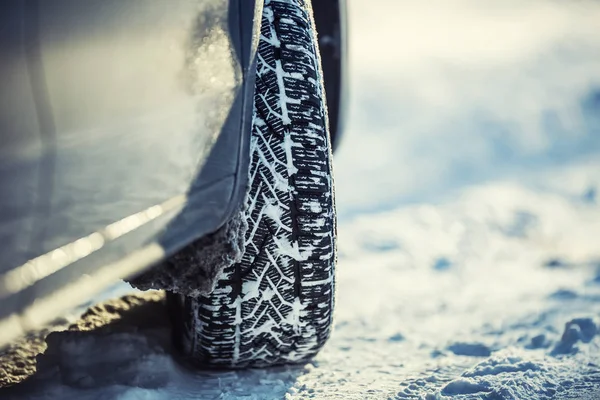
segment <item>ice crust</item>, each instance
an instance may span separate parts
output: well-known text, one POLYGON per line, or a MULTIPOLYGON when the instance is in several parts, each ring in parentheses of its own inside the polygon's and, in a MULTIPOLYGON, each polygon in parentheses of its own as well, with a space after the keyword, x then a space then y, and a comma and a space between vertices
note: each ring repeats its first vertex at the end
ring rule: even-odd
POLYGON ((210 293, 214 288, 218 278, 225 268, 241 260, 244 249, 244 238, 248 225, 241 210, 228 222, 215 232, 201 238, 176 254, 166 261, 158 265, 129 281, 132 286, 141 290, 160 289, 195 297, 210 293))

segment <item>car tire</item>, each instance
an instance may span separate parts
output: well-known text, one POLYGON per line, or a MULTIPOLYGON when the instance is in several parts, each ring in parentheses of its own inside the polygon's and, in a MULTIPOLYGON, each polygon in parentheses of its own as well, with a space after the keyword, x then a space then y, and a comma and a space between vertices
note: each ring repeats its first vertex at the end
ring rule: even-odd
POLYGON ((334 278, 336 227, 330 144, 322 73, 310 0, 265 0, 258 51, 251 140, 251 158, 249 170, 249 188, 245 203, 244 217, 248 225, 241 261, 225 268, 217 281, 216 288, 208 295, 192 297, 171 293, 166 296, 173 324, 173 341, 186 359, 197 366, 229 368, 263 367, 273 365, 303 362, 316 354, 330 335, 334 297, 334 278))

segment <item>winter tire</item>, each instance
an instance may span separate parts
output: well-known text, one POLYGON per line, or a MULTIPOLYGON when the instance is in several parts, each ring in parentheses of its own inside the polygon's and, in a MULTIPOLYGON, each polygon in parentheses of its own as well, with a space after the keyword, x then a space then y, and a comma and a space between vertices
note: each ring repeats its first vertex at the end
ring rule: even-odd
POLYGON ((240 262, 225 268, 213 292, 207 296, 192 297, 170 294, 168 300, 174 324, 174 341, 186 358, 196 365, 229 368, 258 367, 305 361, 315 355, 330 335, 333 308, 336 223, 331 165, 331 150, 320 62, 310 0, 265 0, 259 46, 254 99, 249 188, 244 216, 248 226, 244 244, 244 253, 240 262))

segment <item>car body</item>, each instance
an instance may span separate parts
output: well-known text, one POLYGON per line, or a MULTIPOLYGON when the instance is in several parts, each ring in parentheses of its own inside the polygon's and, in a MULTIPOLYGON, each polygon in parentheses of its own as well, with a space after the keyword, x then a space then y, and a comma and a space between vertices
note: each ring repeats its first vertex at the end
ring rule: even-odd
MULTIPOLYGON (((133 276, 223 225, 241 205, 246 190, 249 142, 256 48, 262 2, 251 0, 180 0, 158 1, 136 0, 52 0, 5 0, 0 6, 0 237, 0 346, 32 329, 38 328, 74 305, 87 300, 121 278, 133 276)), ((344 103, 345 13, 343 0, 316 1, 313 6, 319 33, 332 136, 338 142, 344 103)))

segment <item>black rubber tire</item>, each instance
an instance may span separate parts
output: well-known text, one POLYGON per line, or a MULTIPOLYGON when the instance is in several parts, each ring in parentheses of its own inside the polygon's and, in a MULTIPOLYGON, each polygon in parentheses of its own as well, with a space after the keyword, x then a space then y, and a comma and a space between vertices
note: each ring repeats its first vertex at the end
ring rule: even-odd
POLYGON ((310 0, 265 0, 259 46, 251 144, 250 186, 246 201, 245 219, 249 222, 242 261, 225 269, 211 295, 196 298, 173 295, 167 296, 174 324, 174 341, 187 359, 198 366, 233 368, 258 367, 301 362, 311 358, 320 350, 330 334, 334 297, 334 276, 336 228, 331 161, 331 150, 320 62, 310 0))

